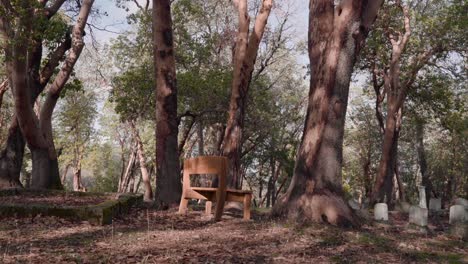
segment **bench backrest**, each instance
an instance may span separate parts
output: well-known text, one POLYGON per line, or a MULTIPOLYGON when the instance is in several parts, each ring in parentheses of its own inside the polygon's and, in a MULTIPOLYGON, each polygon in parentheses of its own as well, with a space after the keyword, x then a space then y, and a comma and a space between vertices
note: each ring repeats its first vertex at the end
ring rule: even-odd
POLYGON ((194 158, 184 160, 183 177, 183 182, 184 188, 190 188, 190 175, 195 174, 213 174, 218 175, 219 187, 225 189, 226 183, 228 164, 228 158, 221 156, 201 156, 194 158))

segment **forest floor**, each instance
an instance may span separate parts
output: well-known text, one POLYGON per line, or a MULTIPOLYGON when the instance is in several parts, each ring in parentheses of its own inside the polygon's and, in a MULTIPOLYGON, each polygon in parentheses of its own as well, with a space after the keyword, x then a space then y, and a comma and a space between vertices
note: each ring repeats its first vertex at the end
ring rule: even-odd
POLYGON ((175 209, 164 211, 157 211, 153 209, 137 208, 122 218, 115 219, 113 225, 101 226, 93 226, 86 222, 75 222, 54 217, 14 218, 0 218, 0 263, 244 263, 417 263, 421 262, 438 263, 468 263, 468 247, 466 243, 448 236, 445 221, 436 221, 436 225, 430 225, 430 231, 424 234, 407 227, 407 218, 398 214, 392 214, 388 224, 376 223, 365 225, 359 230, 344 230, 326 225, 300 225, 270 220, 261 213, 254 213, 254 219, 250 221, 243 221, 239 213, 226 213, 221 221, 216 223, 199 211, 191 211, 186 215, 178 215, 175 209))

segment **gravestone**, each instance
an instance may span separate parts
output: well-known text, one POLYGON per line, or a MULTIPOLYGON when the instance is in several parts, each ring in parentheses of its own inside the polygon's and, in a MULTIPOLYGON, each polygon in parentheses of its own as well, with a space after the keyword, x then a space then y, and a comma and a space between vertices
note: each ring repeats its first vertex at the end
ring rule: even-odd
POLYGON ((378 221, 388 221, 388 207, 386 203, 377 203, 374 207, 374 219, 378 221))
POLYGON ((426 208, 422 208, 419 206, 411 206, 409 210, 409 221, 412 225, 413 224, 423 227, 427 226, 428 222, 428 209, 426 208))
POLYGON ((431 198, 429 202, 429 209, 432 211, 441 211, 441 199, 439 198, 431 198))
POLYGON ((467 200, 463 198, 459 198, 455 199, 453 204, 456 205, 461 205, 467 208, 468 208, 468 200, 467 200))
POLYGON ((423 208, 427 208, 427 202, 426 198, 425 187, 423 186, 419 186, 419 207, 423 208))
POLYGON ((449 219, 449 223, 451 224, 464 223, 468 221, 468 213, 466 207, 462 205, 454 205, 450 207, 449 219))

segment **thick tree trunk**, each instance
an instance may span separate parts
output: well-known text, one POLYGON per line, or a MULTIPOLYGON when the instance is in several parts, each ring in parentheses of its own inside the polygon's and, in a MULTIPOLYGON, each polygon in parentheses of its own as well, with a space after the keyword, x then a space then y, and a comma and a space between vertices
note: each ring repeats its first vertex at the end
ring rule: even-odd
POLYGON ((32 27, 33 15, 44 16, 48 19, 56 13, 64 1, 60 0, 44 12, 34 13, 28 1, 22 2, 20 8, 24 9, 27 14, 19 14, 17 28, 25 32, 15 35, 4 29, 9 22, 2 17, 1 22, 3 26, 1 33, 15 43, 4 50, 7 56, 7 65, 10 75, 10 82, 15 100, 15 110, 19 126, 24 137, 27 142, 32 154, 33 163, 32 181, 33 187, 42 188, 61 188, 58 166, 52 135, 51 122, 52 113, 59 94, 69 77, 84 44, 82 40, 84 27, 92 5, 93 0, 83 0, 77 22, 73 29, 73 49, 68 55, 64 65, 48 91, 44 109, 40 116, 40 123, 32 108, 37 96, 47 84, 61 58, 70 45, 68 36, 51 55, 49 60, 39 74, 42 52, 42 42, 32 27), (19 39, 30 33, 34 37, 30 42, 19 39), (27 47, 28 42, 33 47, 27 47), (25 54, 28 59, 24 59, 25 54))
POLYGON ((61 184, 59 171, 58 167, 58 163, 57 159, 53 159, 49 158, 49 148, 30 148, 32 159, 32 187, 37 188, 59 189, 63 188, 61 184))
POLYGON ((25 147, 25 142, 23 138, 22 134, 18 126, 17 118, 14 118, 10 127, 7 140, 4 149, 0 153, 0 189, 7 188, 18 187, 22 187, 20 180, 20 175, 24 153, 25 147))
POLYGON ((384 132, 381 157, 371 200, 372 203, 381 202, 387 203, 390 206, 393 202, 392 196, 393 192, 393 179, 394 179, 398 145, 398 138, 399 134, 397 121, 398 117, 398 110, 395 110, 394 104, 390 101, 389 104, 387 117, 384 132))
POLYGON ((147 201, 151 201, 153 198, 153 194, 151 185, 151 181, 146 164, 146 161, 145 154, 142 141, 140 137, 139 132, 136 126, 132 120, 130 123, 133 132, 137 147, 137 153, 139 161, 142 181, 143 181, 145 193, 144 191, 144 200, 147 201))
POLYGON ((174 48, 170 0, 161 0, 159 1, 153 1, 153 16, 154 58, 156 82, 156 202, 162 207, 173 206, 177 206, 181 196, 182 187, 180 177, 180 167, 178 149, 177 91, 174 48))
POLYGON ((342 183, 342 148, 346 110, 348 99, 349 85, 354 64, 362 45, 383 1, 342 1, 335 8, 334 1, 328 0, 312 1, 310 2, 309 29, 309 53, 311 73, 309 101, 302 139, 297 154, 293 178, 286 194, 279 199, 273 210, 273 215, 308 221, 326 222, 342 226, 358 225, 351 208, 347 204, 343 198, 342 183))
POLYGON ((237 35, 236 49, 234 55, 234 68, 228 119, 223 142, 223 155, 229 158, 229 163, 228 186, 237 189, 241 188, 240 183, 241 179, 240 170, 240 157, 242 149, 242 131, 244 127, 244 123, 248 92, 254 68, 258 50, 272 6, 272 0, 263 0, 262 5, 257 16, 252 34, 249 39, 249 26, 250 18, 248 14, 247 0, 236 1, 238 9, 239 21, 239 27, 237 35))

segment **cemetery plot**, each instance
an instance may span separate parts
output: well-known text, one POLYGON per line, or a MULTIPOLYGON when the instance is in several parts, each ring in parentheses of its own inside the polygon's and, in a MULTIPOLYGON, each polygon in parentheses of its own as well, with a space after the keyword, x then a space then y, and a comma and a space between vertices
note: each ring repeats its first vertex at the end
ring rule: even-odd
POLYGON ((142 198, 142 194, 123 194, 101 193, 66 192, 64 191, 11 189, 0 191, 0 216, 29 217, 33 217, 38 215, 45 216, 52 216, 87 221, 94 224, 102 225, 111 223, 113 218, 119 215, 127 213, 130 207, 141 202, 142 198))

